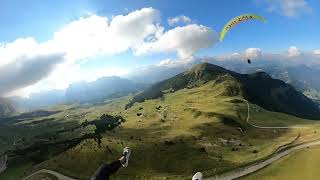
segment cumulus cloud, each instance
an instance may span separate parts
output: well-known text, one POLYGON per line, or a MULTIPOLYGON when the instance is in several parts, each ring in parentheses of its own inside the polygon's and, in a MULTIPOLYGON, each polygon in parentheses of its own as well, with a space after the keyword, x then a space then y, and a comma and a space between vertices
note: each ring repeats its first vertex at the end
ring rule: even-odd
MULTIPOLYGON (((33 38, 21 38, 9 43, 2 43, 0 47, 0 68, 1 72, 0 83, 0 95, 8 94, 13 91, 16 92, 21 88, 28 89, 37 89, 29 85, 42 84, 41 88, 62 88, 76 80, 91 79, 94 77, 89 77, 90 73, 80 72, 77 62, 82 60, 91 58, 99 55, 123 53, 129 49, 135 50, 143 43, 162 36, 163 28, 159 24, 160 16, 160 12, 152 8, 144 8, 125 15, 121 15, 115 16, 110 20, 106 17, 94 15, 83 17, 66 25, 53 34, 53 38, 45 42, 39 43, 33 38)), ((106 75, 105 73, 95 72, 95 78, 106 75)), ((118 74, 120 71, 111 71, 113 75, 118 74)))
MULTIPOLYGON (((87 73, 79 66, 80 62, 85 62, 97 56, 112 55, 126 52, 130 50, 136 55, 152 53, 162 53, 175 52, 177 53, 181 63, 189 62, 192 57, 198 50, 212 46, 218 39, 217 35, 214 31, 207 27, 200 25, 193 24, 180 27, 176 27, 165 32, 163 27, 160 23, 160 12, 152 8, 142 8, 142 9, 131 12, 126 15, 118 15, 110 18, 96 15, 92 15, 80 18, 67 24, 63 27, 54 33, 52 38, 45 42, 38 42, 33 38, 26 38, 18 39, 14 42, 4 43, 0 44, 0 70, 2 70, 0 80, 0 95, 16 92, 25 92, 29 93, 38 89, 59 89, 64 88, 73 82, 78 81, 92 79, 107 75, 112 75, 125 74, 126 70, 122 69, 111 70, 113 67, 96 69, 94 73, 87 73), (101 73, 102 69, 113 73, 101 73), (16 79, 20 76, 24 78, 16 79)), ((190 19, 184 16, 171 19, 173 23, 191 23, 190 19)), ((178 63, 167 60, 159 64, 172 66, 178 63)))
POLYGON ((137 49, 149 36, 161 36, 163 29, 157 22, 160 20, 160 15, 159 11, 152 8, 143 8, 143 9, 132 12, 126 15, 119 15, 114 17, 110 20, 106 17, 94 15, 80 19, 70 23, 54 34, 54 38, 52 42, 53 45, 67 52, 68 57, 74 59, 82 59, 87 58, 101 54, 114 54, 123 52, 129 49, 137 49))
POLYGON ((293 17, 302 14, 311 12, 311 8, 306 0, 265 0, 267 1, 262 0, 258 0, 258 2, 262 4, 266 4, 268 11, 275 11, 280 13, 288 17, 293 17))
POLYGON ((292 46, 290 47, 289 47, 288 51, 288 55, 291 57, 293 57, 301 55, 301 53, 300 49, 296 48, 298 47, 292 46))
POLYGON ((240 53, 236 53, 223 55, 212 57, 204 58, 209 61, 213 61, 216 62, 216 61, 228 63, 228 61, 245 61, 249 54, 251 57, 255 57, 253 63, 277 63, 294 65, 295 64, 301 64, 311 66, 319 66, 320 64, 320 58, 318 50, 316 50, 309 52, 304 52, 302 51, 298 48, 294 46, 290 46, 287 51, 280 52, 274 53, 269 52, 265 52, 259 48, 249 48, 244 51, 245 52, 240 53))
POLYGON ((156 41, 152 42, 148 42, 143 45, 138 49, 137 54, 143 54, 161 52, 177 52, 180 59, 187 59, 199 50, 204 48, 208 48, 214 45, 218 41, 218 37, 216 33, 211 29, 205 26, 193 24, 181 27, 177 27, 166 32, 156 41))
POLYGON ((0 96, 5 95, 11 91, 33 84, 46 77, 51 73, 58 64, 65 62, 65 54, 49 47, 47 43, 39 44, 35 39, 31 38, 21 38, 9 43, 3 43, 0 47, 0 96))
MULTIPOLYGON (((258 59, 260 58, 262 54, 262 50, 259 48, 248 48, 245 52, 246 59, 247 58, 254 59, 258 59)), ((233 54, 234 56, 237 54, 233 54)))
POLYGON ((21 38, 16 40, 13 42, 5 44, 7 43, 4 43, 0 44, 0 56, 1 62, 0 60, 0 65, 4 65, 9 63, 13 61, 18 56, 20 56, 30 51, 34 50, 34 47, 38 46, 34 39, 30 38, 21 39, 23 38, 21 38))
POLYGON ((176 59, 178 60, 170 59, 166 59, 159 62, 156 66, 171 67, 175 67, 187 65, 195 61, 197 59, 193 56, 189 56, 188 58, 182 59, 176 59))
POLYGON ((22 56, 18 58, 13 62, 0 66, 0 95, 6 95, 6 93, 35 83, 42 79, 50 74, 50 73, 58 63, 61 63, 64 59, 63 54, 47 54, 45 55, 39 55, 28 57, 30 56, 22 56))
POLYGON ((171 65, 175 64, 175 61, 171 59, 167 59, 160 61, 158 64, 158 66, 171 66, 171 65))
POLYGON ((192 22, 192 20, 188 17, 183 15, 179 15, 181 16, 178 16, 171 18, 168 19, 168 23, 171 27, 172 26, 179 24, 191 24, 192 22))
MULTIPOLYGON (((310 52, 303 52, 296 47, 292 46, 286 51, 271 53, 272 52, 265 52, 259 48, 249 48, 241 52, 237 52, 223 55, 208 57, 192 57, 186 61, 182 59, 172 60, 174 59, 166 59, 160 62, 157 66, 161 67, 172 68, 179 68, 184 67, 184 69, 200 62, 207 62, 227 67, 229 63, 236 63, 240 64, 245 65, 248 58, 252 59, 254 64, 276 63, 277 64, 288 64, 292 65, 294 64, 315 65, 320 65, 320 57, 317 53, 317 50, 310 52)), ((149 70, 152 71, 152 69, 149 70)))
POLYGON ((314 50, 313 53, 317 55, 320 55, 320 50, 314 50))

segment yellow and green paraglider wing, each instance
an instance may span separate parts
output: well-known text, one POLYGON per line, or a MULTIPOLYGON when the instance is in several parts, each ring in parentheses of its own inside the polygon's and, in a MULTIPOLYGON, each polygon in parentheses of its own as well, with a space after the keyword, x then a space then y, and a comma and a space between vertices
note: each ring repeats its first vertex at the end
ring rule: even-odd
POLYGON ((220 34, 220 42, 222 42, 225 37, 225 36, 229 30, 235 26, 236 25, 242 22, 252 19, 257 19, 263 22, 266 22, 266 19, 263 17, 258 15, 252 14, 245 14, 238 16, 234 18, 227 23, 222 30, 220 34))

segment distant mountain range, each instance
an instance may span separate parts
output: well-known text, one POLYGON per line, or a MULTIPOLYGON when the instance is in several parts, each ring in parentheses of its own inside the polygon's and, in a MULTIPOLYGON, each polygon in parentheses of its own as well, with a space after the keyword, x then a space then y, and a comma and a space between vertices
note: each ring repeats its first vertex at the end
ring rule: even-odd
POLYGON ((147 99, 152 99, 161 97, 166 92, 175 91, 186 88, 191 88, 199 86, 211 81, 217 83, 227 81, 230 85, 227 87, 229 96, 235 96, 240 95, 252 103, 259 105, 268 110, 280 112, 311 119, 315 119, 320 117, 320 113, 318 105, 290 85, 280 80, 274 79, 265 72, 258 72, 251 74, 240 74, 209 63, 204 63, 197 65, 185 72, 179 74, 169 79, 160 82, 153 85, 134 97, 130 103, 125 107, 128 108, 135 102, 141 102, 147 99))
POLYGON ((320 75, 320 68, 316 66, 312 67, 300 64, 300 65, 279 64, 271 63, 267 64, 263 64, 257 63, 257 65, 244 66, 243 63, 241 66, 231 63, 227 65, 228 69, 243 73, 253 73, 259 71, 263 71, 271 75, 275 79, 279 79, 291 85, 299 91, 303 93, 310 98, 316 100, 320 101, 320 78, 317 77, 320 75))
POLYGON ((320 73, 320 69, 314 68, 309 67, 304 65, 298 65, 300 66, 282 67, 273 67, 265 68, 265 71, 271 74, 272 74, 273 78, 279 79, 294 86, 296 89, 302 92, 309 97, 313 99, 320 99, 320 79, 319 77, 320 73))
POLYGON ((8 116, 15 112, 15 110, 11 103, 7 100, 2 98, 0 98, 0 118, 8 116))
POLYGON ((66 91, 65 96, 67 101, 70 102, 77 102, 96 101, 100 101, 111 98, 120 97, 126 95, 130 93, 138 92, 146 87, 146 85, 141 83, 137 83, 129 80, 113 76, 115 77, 104 77, 97 80, 93 82, 88 83, 84 82, 72 84, 69 87, 66 91))
POLYGON ((64 103, 66 102, 65 97, 65 90, 51 90, 49 91, 48 91, 37 93, 30 94, 29 98, 18 97, 14 97, 10 98, 15 107, 18 111, 27 111, 45 107, 62 103, 64 103))
POLYGON ((161 81, 183 72, 199 62, 206 62, 217 65, 230 70, 240 73, 247 73, 264 72, 268 73, 271 77, 275 79, 279 79, 291 85, 298 90, 306 95, 310 98, 320 101, 320 78, 317 77, 320 75, 320 67, 301 64, 291 63, 284 60, 283 62, 277 61, 267 61, 259 60, 255 61, 253 60, 251 64, 242 61, 236 60, 228 60, 220 61, 209 58, 202 58, 187 65, 180 65, 172 67, 159 66, 155 66, 151 68, 145 70, 139 73, 138 72, 131 74, 130 79, 140 82, 140 81, 145 82, 153 83, 161 81))
MULTIPOLYGON (((19 110, 26 111, 68 102, 98 102, 103 100, 127 95, 130 93, 135 93, 140 91, 147 87, 147 84, 151 84, 159 82, 174 76, 186 70, 199 61, 192 62, 193 63, 171 67, 161 66, 155 66, 139 70, 140 71, 132 72, 126 79, 117 77, 105 77, 93 82, 80 82, 72 84, 66 90, 53 90, 39 93, 31 94, 29 98, 24 98, 16 97, 11 99, 15 107, 19 110)), ((320 78, 317 77, 320 73, 320 68, 315 66, 309 66, 298 64, 290 64, 289 62, 255 61, 250 64, 237 60, 219 61, 208 59, 200 59, 200 61, 207 61, 238 73, 248 73, 265 72, 269 74, 272 78, 281 80, 293 86, 297 90, 320 104, 320 78)))
POLYGON ((45 92, 31 94, 29 98, 25 98, 17 97, 11 98, 12 101, 17 108, 22 111, 27 111, 41 108, 63 103, 77 102, 81 103, 88 102, 99 102, 103 101, 107 99, 115 98, 127 95, 131 93, 135 93, 144 89, 146 85, 141 83, 137 83, 130 80, 118 77, 104 77, 92 82, 82 82, 71 84, 67 89, 63 90, 53 90, 45 92))

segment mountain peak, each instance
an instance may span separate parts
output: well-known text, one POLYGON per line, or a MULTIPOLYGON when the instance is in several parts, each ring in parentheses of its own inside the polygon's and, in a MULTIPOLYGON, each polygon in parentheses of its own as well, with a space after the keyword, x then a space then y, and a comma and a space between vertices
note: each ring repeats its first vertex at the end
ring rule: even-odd
POLYGON ((191 67, 190 71, 202 71, 206 70, 209 65, 210 67, 210 64, 206 62, 204 62, 199 64, 198 64, 192 67, 191 67))
POLYGON ((134 102, 141 102, 147 99, 152 99, 160 97, 170 88, 170 92, 186 88, 191 88, 201 86, 209 82, 220 83, 229 82, 222 85, 225 89, 225 95, 234 96, 241 96, 252 103, 256 104, 268 110, 275 111, 312 119, 320 117, 319 109, 316 104, 301 93, 297 91, 291 86, 282 81, 273 78, 264 72, 258 72, 251 74, 240 74, 209 63, 201 63, 193 67, 188 71, 177 75, 171 78, 155 84, 141 93, 135 96, 132 100, 126 107, 130 107, 134 102))
POLYGON ((229 71, 219 66, 205 62, 198 64, 192 67, 189 71, 190 72, 198 73, 201 72, 215 72, 219 73, 220 72, 225 72, 223 73, 229 72, 229 71))

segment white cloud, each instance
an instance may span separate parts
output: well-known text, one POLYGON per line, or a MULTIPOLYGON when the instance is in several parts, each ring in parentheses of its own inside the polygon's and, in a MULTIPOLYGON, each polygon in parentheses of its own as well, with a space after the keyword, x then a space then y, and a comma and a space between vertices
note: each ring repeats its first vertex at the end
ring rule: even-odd
POLYGON ((306 0, 269 0, 263 1, 265 0, 259 0, 259 2, 264 3, 262 4, 266 3, 268 10, 273 12, 274 11, 278 12, 288 17, 292 17, 296 16, 300 14, 307 13, 311 12, 311 8, 306 0))
POLYGON ((248 48, 245 52, 245 54, 246 58, 255 59, 256 59, 260 58, 262 54, 262 50, 259 48, 248 48))
POLYGON ((163 30, 163 27, 156 23, 160 21, 160 12, 152 8, 143 8, 143 9, 131 12, 127 15, 120 15, 113 17, 108 23, 108 18, 95 15, 80 19, 70 23, 54 34, 54 38, 52 44, 57 47, 66 51, 69 58, 74 59, 78 59, 89 58, 101 54, 114 54, 123 52, 131 48, 131 49, 136 50, 149 36, 160 36, 163 30))
POLYGON ((175 61, 171 59, 167 59, 160 61, 158 64, 158 66, 168 66, 173 65, 175 61))
MULTIPOLYGON (((6 80, 0 78, 0 94, 10 94, 19 93, 25 96, 33 91, 65 88, 71 83, 77 81, 95 79, 102 76, 115 75, 122 75, 127 73, 127 69, 111 69, 113 67, 96 69, 89 73, 79 66, 80 62, 85 62, 97 56, 112 55, 126 52, 130 50, 136 55, 151 53, 161 53, 176 52, 180 58, 179 63, 187 63, 193 59, 193 55, 199 50, 203 48, 208 48, 218 41, 217 34, 210 28, 200 25, 193 24, 181 27, 177 27, 164 32, 164 27, 160 25, 160 12, 152 8, 144 8, 132 12, 126 15, 118 15, 111 18, 90 14, 86 17, 83 17, 69 23, 54 33, 52 39, 39 43, 33 38, 21 38, 9 43, 1 43, 0 48, 0 69, 5 69, 6 80), (23 82, 16 79, 19 76, 23 77, 23 82), (15 85, 7 83, 11 81, 16 83, 15 85), (24 79, 29 76, 31 79, 24 79)), ((191 23, 190 19, 184 16, 172 21, 177 22, 191 23)), ((169 65, 171 61, 162 62, 162 65, 169 65)), ((171 66, 178 63, 174 62, 171 66)))
POLYGON ((121 53, 130 49, 134 50, 141 46, 142 43, 155 39, 161 36, 163 32, 163 28, 158 23, 160 19, 160 15, 159 11, 152 8, 145 8, 132 12, 126 15, 118 15, 109 20, 107 17, 92 15, 81 18, 66 25, 56 32, 54 34, 52 39, 42 43, 37 42, 34 38, 21 38, 9 43, 1 43, 0 50, 0 70, 2 70, 0 80, 0 95, 8 94, 13 91, 15 92, 28 86, 26 93, 36 89, 47 89, 52 88, 54 89, 64 87, 75 81, 96 78, 108 75, 118 75, 119 73, 114 71, 108 74, 98 70, 91 73, 82 72, 77 65, 79 61, 100 55, 121 53), (33 84, 41 84, 37 86, 33 84), (34 87, 29 86, 34 85, 34 87))
POLYGON ((314 50, 313 53, 317 55, 320 55, 320 50, 314 50))
POLYGON ((217 34, 211 29, 207 27, 200 25, 193 24, 181 27, 177 27, 166 32, 156 41, 152 42, 148 42, 146 43, 138 49, 137 54, 139 55, 141 54, 161 52, 177 52, 180 59, 186 59, 193 55, 199 50, 204 48, 208 48, 214 45, 218 40, 217 34))
POLYGON ((66 62, 65 53, 50 48, 47 43, 38 43, 35 39, 31 38, 21 38, 9 43, 2 43, 0 47, 0 96, 6 95, 10 92, 15 90, 35 83, 43 79, 49 75, 59 64, 66 62))
MULTIPOLYGON (((247 59, 258 60, 262 59, 264 54, 262 50, 259 48, 247 48, 245 51, 240 53, 238 52, 233 53, 224 55, 216 56, 213 58, 218 61, 223 61, 236 60, 247 61, 247 59)), ((207 58, 211 59, 210 57, 207 58)))
POLYGON ((292 46, 290 47, 289 47, 288 51, 288 55, 291 57, 293 57, 301 55, 301 53, 300 49, 296 48, 298 47, 292 46))
POLYGON ((0 66, 0 95, 6 95, 10 92, 23 87, 36 83, 41 80, 48 76, 55 68, 60 63, 64 62, 64 54, 45 54, 47 55, 24 56, 18 58, 13 62, 0 66))
POLYGON ((188 64, 193 62, 197 59, 195 57, 191 56, 187 57, 189 58, 175 60, 171 59, 166 59, 159 62, 156 66, 170 67, 174 67, 188 65, 188 64))
POLYGON ((249 54, 255 57, 252 62, 271 63, 281 63, 293 65, 294 64, 302 64, 306 65, 311 66, 315 65, 318 66, 320 65, 320 56, 316 53, 320 53, 316 50, 312 52, 304 52, 294 46, 290 46, 292 47, 289 47, 288 51, 278 52, 277 53, 265 52, 259 48, 249 48, 244 51, 245 52, 240 53, 236 53, 217 56, 213 57, 203 58, 201 59, 208 59, 208 61, 212 60, 216 62, 217 61, 221 62, 222 61, 226 61, 225 63, 229 63, 227 61, 245 61, 249 54))
POLYGON ((241 71, 251 69, 257 67, 262 68, 260 67, 275 65, 287 66, 302 65, 320 67, 320 56, 315 54, 315 52, 303 52, 298 56, 290 56, 287 51, 277 52, 266 52, 258 48, 249 48, 242 52, 231 53, 224 55, 208 57, 196 57, 191 60, 187 62, 182 60, 165 59, 155 66, 156 65, 151 65, 138 68, 134 69, 133 72, 129 72, 129 78, 142 82, 152 82, 152 83, 166 79, 171 77, 177 74, 185 71, 194 65, 201 62, 206 62, 218 65, 236 71, 245 73, 247 71, 241 71), (252 64, 247 64, 246 60, 248 54, 256 56, 256 58, 252 60, 252 64))
POLYGON ((37 42, 32 38, 20 38, 10 43, 2 43, 0 46, 0 57, 1 61, 0 62, 0 66, 3 65, 10 63, 14 61, 19 57, 32 53, 35 54, 35 52, 38 48, 39 47, 37 42))
POLYGON ((168 24, 171 26, 173 26, 177 24, 191 24, 192 22, 192 20, 188 17, 183 15, 179 15, 181 16, 178 16, 171 18, 168 19, 168 24))

